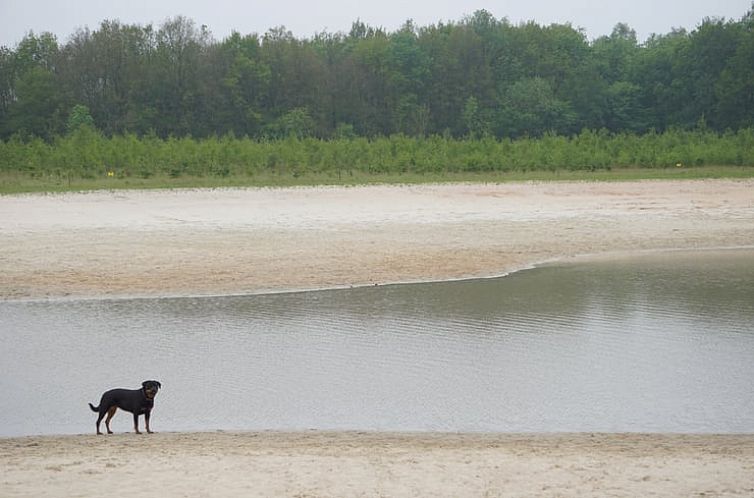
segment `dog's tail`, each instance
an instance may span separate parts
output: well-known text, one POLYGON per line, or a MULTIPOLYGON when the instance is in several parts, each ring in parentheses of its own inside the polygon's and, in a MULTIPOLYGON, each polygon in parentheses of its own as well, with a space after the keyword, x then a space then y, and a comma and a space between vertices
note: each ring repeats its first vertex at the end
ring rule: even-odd
POLYGON ((92 411, 97 412, 99 411, 99 407, 96 407, 94 406, 90 403, 88 403, 89 406, 92 411))

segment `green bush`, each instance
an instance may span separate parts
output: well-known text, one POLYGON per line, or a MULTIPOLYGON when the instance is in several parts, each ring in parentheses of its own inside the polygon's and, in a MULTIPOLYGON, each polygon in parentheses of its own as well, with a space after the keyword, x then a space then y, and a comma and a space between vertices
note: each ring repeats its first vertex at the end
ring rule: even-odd
POLYGON ((542 138, 498 139, 487 137, 476 139, 454 139, 444 135, 417 138, 400 135, 370 139, 360 137, 325 140, 292 136, 276 140, 241 138, 229 136, 194 139, 189 137, 160 139, 153 134, 138 137, 132 134, 106 137, 90 127, 80 126, 66 136, 57 137, 50 142, 35 138, 25 140, 17 136, 0 142, 0 172, 37 178, 53 177, 92 179, 111 174, 121 178, 182 177, 207 177, 226 178, 273 174, 282 177, 316 175, 340 176, 344 172, 368 175, 440 174, 457 173, 581 170, 586 171, 627 167, 656 168, 708 166, 731 166, 754 165, 754 128, 720 134, 705 130, 673 130, 660 134, 651 132, 643 135, 586 130, 570 137, 546 133, 542 138))

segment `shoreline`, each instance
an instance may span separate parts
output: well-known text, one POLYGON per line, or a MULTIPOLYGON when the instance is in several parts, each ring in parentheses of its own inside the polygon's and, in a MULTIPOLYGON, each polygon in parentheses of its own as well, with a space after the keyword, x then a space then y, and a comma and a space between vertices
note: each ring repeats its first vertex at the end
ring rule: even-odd
POLYGON ((351 440, 359 440, 364 444, 389 441, 424 441, 442 444, 454 443, 461 444, 479 444, 490 441, 565 441, 586 443, 614 439, 699 441, 719 441, 740 442, 754 450, 754 432, 659 432, 637 431, 585 431, 581 432, 565 431, 513 431, 509 432, 473 430, 450 431, 446 430, 388 430, 358 429, 202 429, 155 431, 150 434, 144 432, 137 434, 122 427, 111 434, 73 433, 30 434, 6 436, 0 435, 0 447, 37 447, 36 443, 58 441, 76 444, 88 444, 97 441, 132 439, 137 441, 143 438, 154 438, 199 441, 203 439, 233 438, 275 441, 296 440, 303 443, 313 441, 317 438, 351 440))

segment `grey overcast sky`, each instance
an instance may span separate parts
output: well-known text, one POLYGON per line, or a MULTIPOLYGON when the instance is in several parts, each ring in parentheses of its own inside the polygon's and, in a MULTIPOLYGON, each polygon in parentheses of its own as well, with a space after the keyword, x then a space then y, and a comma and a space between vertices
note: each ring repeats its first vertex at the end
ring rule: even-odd
POLYGON ((752 0, 437 0, 381 0, 366 2, 347 0, 215 0, 209 1, 187 0, 0 0, 0 45, 14 47, 30 30, 38 34, 45 31, 53 32, 62 44, 79 28, 96 29, 103 19, 118 20, 124 23, 151 24, 158 26, 167 18, 182 15, 192 19, 199 25, 207 25, 215 38, 220 41, 234 30, 244 34, 255 33, 262 34, 270 28, 283 25, 298 38, 308 38, 319 32, 347 32, 354 20, 359 19, 369 25, 393 31, 410 18, 421 27, 441 21, 455 21, 480 9, 486 9, 496 18, 507 17, 512 23, 533 20, 541 24, 570 22, 574 27, 584 28, 589 40, 610 33, 616 23, 625 22, 637 32, 639 40, 643 41, 652 33, 665 34, 676 28, 694 29, 704 17, 723 17, 727 19, 739 19, 752 7, 752 0))

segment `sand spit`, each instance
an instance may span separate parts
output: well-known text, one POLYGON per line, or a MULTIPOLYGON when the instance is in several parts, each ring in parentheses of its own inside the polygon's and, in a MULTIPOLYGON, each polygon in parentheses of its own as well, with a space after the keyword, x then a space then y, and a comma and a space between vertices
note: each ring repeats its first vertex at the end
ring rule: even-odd
POLYGON ((541 183, 297 188, 95 192, 52 195, 0 196, 0 299, 13 299, 240 294, 478 277, 504 274, 538 262, 587 254, 675 248, 687 249, 754 246, 754 180, 707 180, 699 181, 646 181, 603 183, 541 183))

